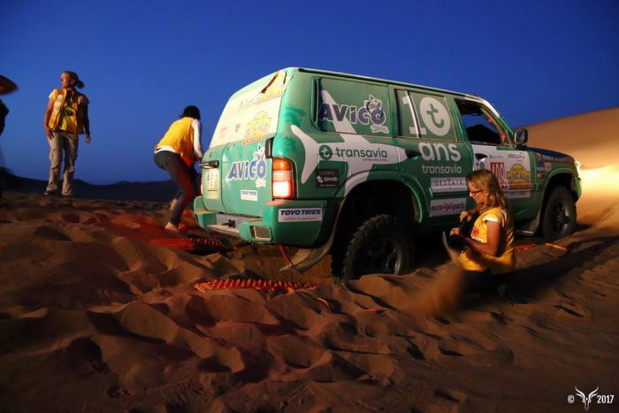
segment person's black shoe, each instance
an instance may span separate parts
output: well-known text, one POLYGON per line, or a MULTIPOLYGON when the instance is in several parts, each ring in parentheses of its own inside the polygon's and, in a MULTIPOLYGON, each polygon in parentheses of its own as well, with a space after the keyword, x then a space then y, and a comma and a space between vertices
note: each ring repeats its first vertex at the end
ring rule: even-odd
POLYGON ((45 196, 56 196, 58 195, 56 191, 54 191, 46 190, 44 193, 45 196))

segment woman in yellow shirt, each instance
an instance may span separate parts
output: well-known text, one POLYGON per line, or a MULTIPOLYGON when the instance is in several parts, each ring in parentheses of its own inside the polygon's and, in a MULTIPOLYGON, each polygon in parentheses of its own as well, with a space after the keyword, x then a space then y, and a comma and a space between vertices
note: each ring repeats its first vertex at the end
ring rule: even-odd
POLYGON ((470 173, 466 178, 469 193, 477 205, 473 210, 463 212, 460 216, 461 221, 472 219, 475 214, 480 213, 473 225, 470 236, 465 236, 459 228, 453 228, 450 234, 463 237, 465 247, 459 258, 459 262, 466 273, 466 282, 468 290, 483 292, 490 292, 500 288, 507 283, 515 268, 514 241, 514 225, 508 207, 508 202, 494 174, 488 170, 478 170, 470 173))

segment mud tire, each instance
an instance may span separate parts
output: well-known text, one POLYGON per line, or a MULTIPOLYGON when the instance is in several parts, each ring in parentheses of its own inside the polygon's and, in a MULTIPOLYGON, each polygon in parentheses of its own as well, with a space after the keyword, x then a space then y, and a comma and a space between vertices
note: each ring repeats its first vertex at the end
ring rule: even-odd
POLYGON ((335 277, 341 281, 357 279, 363 275, 375 273, 392 274, 402 274, 408 271, 412 266, 414 257, 414 247, 406 226, 400 224, 396 218, 390 215, 377 215, 366 220, 358 227, 348 245, 339 274, 335 277))
POLYGON ((577 215, 575 202, 568 189, 563 186, 559 186, 552 189, 545 203, 542 216, 541 229, 541 235, 544 241, 550 242, 570 235, 576 230, 576 221, 577 215))

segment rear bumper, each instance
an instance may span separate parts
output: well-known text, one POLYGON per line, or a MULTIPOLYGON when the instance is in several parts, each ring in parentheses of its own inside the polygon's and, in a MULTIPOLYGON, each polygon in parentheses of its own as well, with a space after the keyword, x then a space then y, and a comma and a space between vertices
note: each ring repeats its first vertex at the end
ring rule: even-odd
POLYGON ((215 211, 210 211, 205 208, 202 197, 194 199, 194 215, 198 224, 203 228, 241 238, 248 241, 260 243, 274 243, 308 248, 313 248, 323 244, 327 240, 334 225, 337 212, 338 204, 328 202, 324 200, 286 200, 269 202, 264 208, 262 217, 255 217, 222 213, 215 211))

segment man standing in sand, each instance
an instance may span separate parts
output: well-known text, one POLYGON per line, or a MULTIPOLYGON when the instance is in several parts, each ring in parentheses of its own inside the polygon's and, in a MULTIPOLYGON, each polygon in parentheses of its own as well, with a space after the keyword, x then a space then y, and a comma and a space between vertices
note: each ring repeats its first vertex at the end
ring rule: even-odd
POLYGON ((78 149, 78 135, 85 133, 85 143, 90 143, 91 139, 89 125, 88 108, 89 100, 85 95, 78 92, 76 88, 83 88, 84 84, 75 72, 65 70, 60 77, 62 88, 54 89, 49 96, 49 100, 44 119, 44 126, 50 149, 49 159, 51 163, 48 184, 44 195, 58 195, 61 164, 63 159, 65 160, 62 191, 62 195, 66 197, 74 196, 73 180, 78 149))

